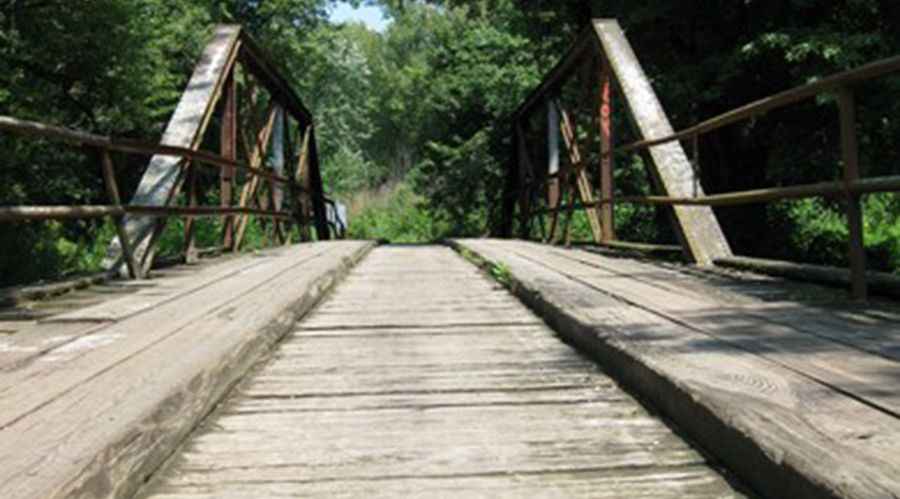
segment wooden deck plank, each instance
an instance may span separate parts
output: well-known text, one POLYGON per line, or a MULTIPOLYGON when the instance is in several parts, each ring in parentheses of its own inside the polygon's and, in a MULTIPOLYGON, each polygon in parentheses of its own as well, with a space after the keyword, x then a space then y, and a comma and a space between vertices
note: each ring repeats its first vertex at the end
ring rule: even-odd
MULTIPOLYGON (((579 253, 577 259, 561 255, 561 251, 532 243, 490 240, 466 240, 458 243, 488 260, 505 265, 515 280, 514 289, 570 340, 603 362, 621 380, 642 394, 765 494, 774 497, 889 497, 900 494, 900 419, 868 401, 891 402, 897 389, 896 362, 794 328, 778 327, 751 314, 753 299, 736 306, 721 296, 707 296, 683 282, 692 279, 687 273, 666 280, 655 266, 579 253), (599 269, 578 259, 602 263, 599 269)), ((772 309, 756 301, 763 316, 772 309)))
POLYGON ((464 496, 469 497, 520 497, 524 494, 554 497, 743 497, 706 463, 704 457, 634 401, 592 363, 561 342, 538 318, 446 247, 382 247, 372 252, 319 308, 299 323, 266 364, 240 384, 231 399, 220 407, 157 476, 140 497, 398 497, 464 496))
POLYGON ((353 497, 382 498, 413 497, 460 497, 464 490, 466 498, 483 499, 532 497, 561 498, 584 497, 616 499, 627 497, 654 499, 693 499, 730 496, 721 493, 720 478, 710 474, 705 465, 692 467, 628 470, 615 469, 602 471, 573 469, 556 472, 521 474, 429 476, 386 476, 377 480, 353 479, 334 481, 304 482, 298 479, 281 481, 233 483, 225 490, 219 485, 195 484, 163 487, 155 497, 159 499, 191 499, 215 497, 223 499, 256 497, 279 498, 297 497, 297 490, 302 488, 306 497, 348 498, 353 497))
MULTIPOLYGON (((640 303, 671 320, 680 322, 809 377, 817 382, 838 388, 888 412, 900 416, 900 359, 885 358, 864 348, 856 348, 856 344, 866 340, 857 339, 847 323, 817 321, 816 327, 810 328, 794 316, 807 307, 799 302, 751 303, 731 307, 721 293, 705 295, 697 288, 689 289, 684 285, 673 285, 671 280, 660 279, 652 282, 628 277, 629 270, 638 272, 649 267, 632 261, 617 261, 594 254, 566 253, 527 245, 520 254, 528 254, 550 267, 633 303, 640 303)), ((882 324, 880 330, 891 331, 890 325, 882 324)), ((824 319, 830 314, 819 312, 824 319)))
MULTIPOLYGON (((119 293, 111 293, 102 300, 90 299, 85 307, 64 306, 62 311, 43 318, 28 327, 19 329, 16 334, 0 340, 0 371, 10 371, 43 355, 51 354, 55 350, 91 334, 99 334, 111 325, 166 303, 184 298, 192 293, 200 292, 213 283, 244 272, 250 268, 268 263, 266 259, 249 260, 245 258, 229 259, 204 265, 198 268, 187 266, 177 270, 161 272, 155 278, 139 281, 124 282, 110 289, 119 293)), ((54 303, 49 306, 54 309, 60 305, 54 303)))
POLYGON ((226 276, 199 291, 159 305, 116 323, 81 345, 70 344, 17 369, 0 374, 0 496, 5 498, 129 496, 249 367, 283 335, 300 314, 304 314, 370 245, 356 242, 328 242, 288 247, 254 256, 242 256, 247 270, 226 276), (268 263, 253 266, 260 259, 268 263))
POLYGON ((325 258, 329 251, 325 248, 301 248, 269 254, 264 265, 253 265, 253 261, 246 262, 247 266, 236 273, 205 288, 205 292, 187 296, 179 300, 167 302, 122 322, 114 323, 45 353, 35 360, 7 371, 0 378, 0 394, 8 404, 0 408, 0 428, 5 428, 56 397, 69 391, 119 363, 128 359, 227 304, 234 297, 239 297, 268 282, 283 271, 286 264, 300 265, 318 258, 325 258), (164 332, 148 325, 164 325, 164 332), (27 384, 29 390, 22 389, 27 384))

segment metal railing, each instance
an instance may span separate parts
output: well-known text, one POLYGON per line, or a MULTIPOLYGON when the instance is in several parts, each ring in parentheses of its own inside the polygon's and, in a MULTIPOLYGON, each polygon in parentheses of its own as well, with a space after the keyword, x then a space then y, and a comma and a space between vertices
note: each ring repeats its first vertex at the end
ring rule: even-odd
MULTIPOLYGON (((124 225, 124 216, 130 214, 148 215, 159 218, 184 217, 191 219, 201 217, 224 217, 234 215, 250 215, 268 218, 273 222, 284 220, 292 221, 302 226, 314 224, 313 219, 298 217, 296 211, 256 209, 245 207, 199 206, 148 206, 124 204, 119 189, 112 153, 116 152, 149 156, 158 154, 183 158, 182 170, 186 170, 196 165, 220 172, 223 168, 231 168, 242 171, 248 175, 266 179, 289 188, 302 196, 310 196, 309 192, 294 179, 283 176, 208 152, 162 145, 156 145, 129 139, 117 139, 38 123, 0 116, 0 131, 7 133, 66 143, 74 147, 84 147, 96 150, 100 154, 103 179, 110 205, 0 206, 0 222, 13 222, 76 219, 90 219, 111 217, 115 223, 117 235, 130 277, 143 278, 143 266, 137 261, 124 225)), ((332 202, 325 197, 324 202, 332 202)), ((185 245, 191 244, 186 240, 185 245)))
POLYGON ((184 239, 186 259, 195 258, 199 251, 195 246, 195 218, 218 217, 223 219, 222 248, 238 252, 251 216, 272 221, 273 239, 290 244, 291 232, 281 225, 285 221, 299 225, 301 240, 311 240, 311 226, 320 240, 332 237, 324 214, 328 200, 323 190, 312 115, 265 53, 239 25, 220 25, 215 29, 163 135, 166 142, 186 146, 179 147, 97 135, 0 115, 0 132, 63 143, 97 152, 109 204, 54 206, 0 206, 0 222, 111 217, 115 221, 117 247, 111 246, 111 252, 117 260, 111 267, 119 270, 123 261, 131 277, 142 278, 153 264, 155 247, 169 217, 186 217, 184 239), (123 202, 112 153, 153 157, 130 204, 123 202), (219 206, 199 206, 198 184, 199 169, 211 170, 219 174, 219 206), (199 150, 215 113, 220 113, 219 139, 220 154, 199 150), (294 173, 286 176, 285 156, 297 159, 294 173), (232 192, 238 184, 236 172, 243 172, 245 181, 236 200, 232 192), (239 144, 243 144, 246 161, 237 161, 239 144), (187 206, 175 206, 184 193, 187 206), (271 153, 280 159, 267 164, 271 153), (257 116, 260 107, 266 108, 264 117, 257 116), (242 110, 239 101, 247 103, 242 110))
MULTIPOLYGON (((645 150, 676 141, 689 141, 693 146, 693 164, 697 163, 699 152, 698 137, 708 133, 826 93, 835 93, 840 125, 840 145, 843 173, 843 180, 836 181, 684 197, 658 195, 636 196, 607 196, 540 209, 529 209, 524 215, 526 221, 537 215, 549 214, 570 213, 575 209, 596 209, 622 203, 668 206, 730 206, 826 196, 842 196, 845 200, 849 239, 849 255, 852 295, 859 300, 867 298, 866 267, 862 214, 860 199, 864 194, 900 191, 900 176, 860 177, 854 86, 877 78, 900 73, 900 56, 878 61, 761 99, 666 136, 641 140, 618 146, 610 145, 598 155, 601 161, 612 161, 614 154, 645 150)), ((512 117, 516 126, 532 112, 541 101, 554 94, 573 73, 582 59, 590 55, 590 37, 597 35, 590 29, 512 117)), ((530 185, 520 186, 519 191, 546 185, 550 180, 580 173, 587 165, 575 163, 568 171, 562 170, 557 174, 546 174, 534 180, 530 185)), ((612 185, 602 185, 601 192, 612 193, 612 185)))

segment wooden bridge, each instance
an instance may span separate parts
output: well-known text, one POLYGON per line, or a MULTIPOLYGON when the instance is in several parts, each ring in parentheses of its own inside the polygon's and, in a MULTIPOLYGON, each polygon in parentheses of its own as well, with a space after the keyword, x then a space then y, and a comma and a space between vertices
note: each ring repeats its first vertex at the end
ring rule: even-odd
POLYGON ((119 236, 109 253, 108 273, 79 282, 16 291, 0 319, 0 498, 70 497, 649 497, 900 498, 900 306, 867 293, 895 293, 894 279, 865 271, 859 196, 899 189, 897 177, 858 178, 852 85, 900 70, 900 59, 886 60, 777 95, 675 133, 617 22, 598 20, 511 118, 511 160, 497 238, 446 241, 443 245, 400 246, 341 240, 319 172, 313 118, 261 50, 236 26, 217 29, 159 145, 100 136, 1 117, 0 131, 78 145, 99 159, 110 205, 0 207, 0 222, 113 216, 119 236), (705 132, 824 92, 838 95, 845 179, 829 183, 738 193, 704 194, 682 145, 705 132), (848 272, 734 258, 710 206, 822 195, 843 196, 848 206, 851 266, 848 272), (615 240, 613 205, 628 202, 669 206, 688 264, 636 254, 634 245, 615 240), (647 149, 658 195, 615 198, 612 173, 614 151, 647 149), (570 90, 572 78, 584 78, 596 130, 586 144, 577 132, 577 114, 555 97, 570 90), (187 218, 182 264, 159 265, 157 243, 169 217, 187 218), (614 148, 610 120, 613 91, 620 93, 641 140, 614 148), (149 160, 141 185, 125 204, 116 182, 116 168, 149 160), (222 218, 222 246, 197 249, 194 224, 197 217, 222 218), (592 245, 569 245, 574 210, 585 210, 595 240, 592 245), (261 223, 273 247, 252 253, 239 251, 249 223, 261 223), (829 281, 827 286, 733 269, 740 265, 772 268, 829 281), (210 195, 208 170, 216 172, 219 196, 210 195), (584 159, 593 145, 600 148, 599 165, 584 159))

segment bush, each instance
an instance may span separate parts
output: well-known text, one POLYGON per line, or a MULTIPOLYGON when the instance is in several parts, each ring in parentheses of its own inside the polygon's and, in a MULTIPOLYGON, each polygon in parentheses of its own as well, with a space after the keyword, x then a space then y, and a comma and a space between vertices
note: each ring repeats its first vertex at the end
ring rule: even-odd
POLYGON ((115 235, 115 228, 111 221, 91 226, 90 222, 70 222, 66 224, 55 221, 0 225, 0 286, 18 285, 78 273, 99 271, 109 243, 115 235))
POLYGON ((385 240, 395 243, 419 243, 432 242, 446 236, 450 229, 449 225, 438 221, 424 205, 422 197, 415 194, 407 184, 401 183, 386 195, 359 209, 358 213, 350 213, 348 237, 355 239, 372 239, 385 240))
MULTIPOLYGON (((773 205, 770 211, 770 219, 777 220, 786 218, 785 230, 789 230, 788 247, 783 250, 784 258, 796 261, 837 266, 848 266, 848 230, 842 204, 815 198, 773 205)), ((894 194, 875 194, 864 197, 863 204, 864 226, 868 269, 895 272, 900 266, 900 222, 896 215, 900 210, 900 205, 894 194)))

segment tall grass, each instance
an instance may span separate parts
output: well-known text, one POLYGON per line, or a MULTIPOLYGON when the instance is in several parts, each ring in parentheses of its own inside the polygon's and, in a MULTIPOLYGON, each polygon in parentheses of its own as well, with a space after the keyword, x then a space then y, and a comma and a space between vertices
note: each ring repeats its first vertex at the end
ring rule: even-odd
POLYGON ((348 237, 356 239, 367 239, 384 240, 394 243, 419 243, 432 242, 446 236, 450 229, 449 224, 436 219, 425 206, 422 197, 414 193, 410 186, 403 182, 393 182, 378 188, 361 191, 351 197, 348 202, 348 214, 349 220, 348 237))

